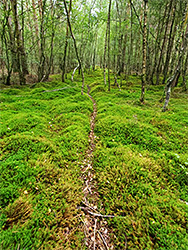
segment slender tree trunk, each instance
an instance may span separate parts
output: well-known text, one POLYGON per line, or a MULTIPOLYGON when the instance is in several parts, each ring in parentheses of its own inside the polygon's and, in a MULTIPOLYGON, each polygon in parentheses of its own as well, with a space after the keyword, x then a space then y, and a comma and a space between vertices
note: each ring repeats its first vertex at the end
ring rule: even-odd
POLYGON ((33 13, 34 21, 34 25, 35 29, 36 39, 37 43, 38 51, 40 51, 40 40, 39 33, 38 20, 36 12, 36 9, 35 0, 32 0, 33 13))
POLYGON ((146 78, 147 80, 146 73, 146 68, 147 56, 146 58, 147 52, 147 4, 148 0, 144 0, 144 16, 143 33, 143 51, 142 68, 142 80, 141 95, 140 100, 143 104, 145 96, 145 92, 146 78))
POLYGON ((44 72, 45 68, 45 62, 46 60, 44 51, 45 49, 45 42, 44 25, 44 17, 46 5, 46 0, 42 1, 44 2, 40 1, 39 2, 39 6, 40 22, 40 43, 39 58, 38 75, 38 80, 39 82, 43 81, 45 76, 44 72))
POLYGON ((168 4, 166 4, 166 5, 163 16, 162 20, 161 21, 159 17, 157 32, 157 35, 155 45, 155 50, 154 50, 155 52, 154 61, 152 69, 152 74, 151 72, 150 80, 152 83, 153 85, 153 78, 156 71, 158 60, 159 53, 161 48, 160 49, 161 40, 160 38, 163 30, 166 16, 168 8, 168 4))
MULTIPOLYGON (((123 37, 122 30, 121 19, 121 15, 120 13, 118 1, 116 0, 116 6, 119 22, 119 28, 117 34, 118 32, 118 50, 117 65, 117 73, 120 77, 121 76, 122 68, 122 51, 123 53, 122 48, 123 37)), ((116 26, 117 28, 117 23, 118 19, 116 22, 116 26)), ((116 70, 115 71, 116 73, 116 70)))
POLYGON ((20 84, 25 84, 26 82, 25 75, 28 74, 27 66, 27 62, 26 57, 25 50, 24 50, 22 38, 19 25, 17 9, 17 0, 11 0, 11 4, 13 15, 15 28, 16 46, 17 58, 19 59, 17 60, 18 66, 18 70, 19 74, 20 84))
POLYGON ((130 3, 130 12, 131 18, 130 16, 131 21, 130 34, 130 43, 129 47, 128 60, 128 75, 131 75, 132 67, 132 63, 131 63, 133 55, 133 15, 132 6, 130 3))
POLYGON ((68 24, 69 26, 70 33, 74 43, 74 46, 76 54, 80 69, 81 69, 82 79, 82 86, 81 93, 83 96, 84 82, 84 75, 82 65, 80 58, 78 54, 77 43, 76 45, 76 40, 72 31, 72 29, 69 16, 67 7, 66 2, 66 0, 63 0, 66 12, 68 24))
POLYGON ((110 21, 111 7, 111 2, 113 1, 109 0, 109 4, 108 17, 108 29, 107 27, 108 33, 108 91, 110 91, 110 21))
POLYGON ((4 15, 6 19, 6 24, 8 28, 8 32, 9 38, 6 42, 7 42, 7 46, 9 47, 11 52, 11 56, 13 72, 18 72, 18 64, 17 60, 16 45, 14 33, 13 29, 12 18, 10 16, 10 6, 6 0, 3 0, 3 3, 4 15))
POLYGON ((97 39, 98 37, 96 32, 96 37, 95 41, 94 46, 93 58, 92 67, 93 71, 95 71, 95 67, 96 55, 97 41, 97 39))
POLYGON ((184 35, 181 48, 177 65, 174 73, 172 77, 168 79, 166 87, 166 97, 164 105, 162 111, 165 112, 167 108, 170 99, 170 95, 171 89, 172 87, 176 86, 177 83, 179 78, 182 66, 182 60, 187 47, 188 41, 188 23, 186 29, 186 30, 184 35))
POLYGON ((124 72, 125 70, 125 61, 126 49, 127 35, 126 33, 124 36, 123 42, 122 57, 121 68, 121 72, 124 72))
POLYGON ((184 67, 182 71, 182 76, 183 80, 182 85, 184 90, 186 91, 187 90, 186 79, 186 73, 188 69, 188 51, 187 54, 184 56, 186 56, 184 64, 184 67))
POLYGON ((6 85, 10 85, 11 84, 10 82, 12 71, 12 65, 10 61, 9 56, 8 50, 9 48, 7 39, 5 29, 5 24, 3 19, 3 23, 2 38, 2 44, 4 41, 5 47, 6 60, 7 64, 6 62, 7 76, 5 82, 6 85))
POLYGON ((163 82, 161 83, 165 84, 165 83, 167 76, 169 64, 172 50, 173 46, 174 39, 176 32, 176 28, 177 26, 175 25, 174 31, 173 28, 175 22, 176 8, 176 2, 173 10, 173 16, 170 29, 169 39, 167 48, 166 57, 163 73, 164 77, 163 75, 163 82))
MULTIPOLYGON (((62 82, 65 82, 66 64, 67 49, 68 43, 69 29, 69 25, 67 20, 66 34, 65 41, 64 54, 63 58, 62 71, 62 82)), ((72 6, 72 0, 70 0, 69 8, 68 13, 69 18, 70 18, 70 14, 72 6)))
POLYGON ((52 21, 51 26, 52 30, 51 37, 50 52, 49 64, 48 65, 47 71, 45 76, 44 81, 47 81, 49 77, 51 70, 53 62, 53 57, 54 41, 55 32, 54 15, 55 13, 53 0, 50 0, 51 8, 51 19, 52 21))
POLYGON ((174 0, 171 0, 169 5, 169 9, 167 15, 166 25, 165 29, 163 42, 162 44, 160 56, 159 58, 157 67, 156 72, 156 85, 160 84, 159 83, 159 78, 161 71, 161 64, 163 56, 164 50, 166 45, 167 37, 168 27, 169 23, 170 15, 172 8, 172 4, 174 0))
POLYGON ((108 30, 106 29, 105 41, 104 50, 103 65, 103 69, 104 81, 104 85, 106 85, 106 56, 107 44, 108 30))

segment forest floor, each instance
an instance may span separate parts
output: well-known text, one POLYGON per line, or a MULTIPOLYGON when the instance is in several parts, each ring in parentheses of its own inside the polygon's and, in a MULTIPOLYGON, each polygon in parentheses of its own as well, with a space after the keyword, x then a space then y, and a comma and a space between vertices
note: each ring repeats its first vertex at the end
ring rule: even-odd
POLYGON ((181 88, 176 88, 172 95, 167 113, 161 111, 163 104, 159 102, 163 92, 163 86, 149 86, 146 95, 146 100, 144 104, 139 103, 140 91, 140 79, 135 76, 129 76, 122 83, 121 91, 114 85, 109 93, 103 84, 101 71, 97 71, 86 75, 86 82, 91 88, 90 93, 81 95, 81 78, 76 75, 73 84, 69 79, 69 74, 66 83, 62 83, 58 75, 51 76, 51 81, 46 83, 38 83, 32 86, 10 87, 1 89, 1 118, 0 143, 1 163, 0 167, 1 181, 0 249, 4 250, 11 249, 27 250, 34 249, 129 249, 171 249, 186 250, 188 246, 186 230, 188 230, 188 198, 187 194, 188 158, 188 114, 187 93, 181 92, 181 88))

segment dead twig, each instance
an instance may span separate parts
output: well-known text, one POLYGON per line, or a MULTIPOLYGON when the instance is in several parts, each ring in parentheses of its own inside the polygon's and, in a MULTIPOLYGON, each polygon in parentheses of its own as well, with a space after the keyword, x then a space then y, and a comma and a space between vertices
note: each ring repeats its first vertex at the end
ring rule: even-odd
POLYGON ((104 246, 105 246, 106 250, 109 250, 108 246, 104 238, 100 232, 100 231, 97 230, 98 233, 103 242, 104 246))
POLYGON ((83 207, 79 207, 77 208, 85 211, 94 216, 99 217, 109 218, 113 218, 116 216, 112 215, 104 215, 96 213, 94 213, 88 210, 88 208, 83 207))
POLYGON ((94 248, 93 249, 95 250, 96 242, 95 240, 96 236, 96 229, 97 223, 97 219, 95 219, 94 232, 94 248))
POLYGON ((94 211, 97 211, 97 209, 93 207, 86 203, 88 202, 85 198, 85 203, 83 200, 82 202, 85 206, 94 211))

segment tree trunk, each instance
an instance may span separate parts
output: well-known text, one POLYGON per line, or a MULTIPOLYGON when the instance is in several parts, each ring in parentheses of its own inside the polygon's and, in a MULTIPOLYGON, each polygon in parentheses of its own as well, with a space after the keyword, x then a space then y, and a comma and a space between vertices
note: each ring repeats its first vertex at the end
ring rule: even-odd
POLYGON ((45 68, 45 62, 46 60, 44 51, 45 47, 45 42, 44 25, 44 17, 46 5, 46 0, 42 1, 44 2, 40 1, 39 2, 39 6, 40 22, 40 43, 39 58, 38 75, 38 80, 39 82, 43 81, 45 76, 44 72, 45 68))
POLYGON ((103 64, 103 68, 104 82, 105 87, 106 85, 106 56, 107 42, 108 30, 106 29, 105 41, 104 50, 103 64))
POLYGON ((27 61, 24 47, 23 46, 23 42, 19 25, 17 9, 17 0, 11 0, 11 4, 13 15, 15 28, 16 46, 16 50, 18 61, 17 59, 18 66, 18 70, 20 82, 20 84, 25 84, 26 82, 25 75, 28 74, 27 63, 27 61))
POLYGON ((173 44, 176 32, 176 28, 177 28, 176 23, 173 31, 173 27, 175 22, 176 10, 176 3, 173 10, 173 16, 170 29, 169 39, 167 48, 166 57, 163 73, 164 77, 163 75, 163 82, 161 83, 165 84, 166 79, 168 71, 169 64, 172 50, 173 46, 173 44))
POLYGON ((182 81, 183 90, 186 91, 187 90, 186 79, 186 73, 188 69, 188 51, 187 54, 184 56, 186 56, 184 64, 184 68, 183 68, 182 73, 183 83, 182 81))
POLYGON ((140 100, 143 104, 144 101, 145 95, 145 88, 147 76, 146 78, 146 69, 147 55, 146 57, 147 53, 147 4, 148 0, 144 0, 144 16, 143 33, 143 51, 142 68, 142 80, 141 95, 140 100))
POLYGON ((163 29, 165 20, 167 11, 168 9, 168 4, 166 4, 166 5, 163 16, 162 20, 161 21, 159 17, 159 21, 157 31, 157 35, 155 45, 154 54, 155 54, 154 58, 154 62, 152 68, 152 72, 150 78, 151 83, 153 84, 153 78, 157 68, 157 65, 159 53, 161 48, 160 49, 161 39, 160 39, 163 29))
POLYGON ((8 85, 12 84, 10 82, 12 71, 12 65, 10 61, 9 56, 8 50, 9 48, 6 36, 5 28, 5 24, 3 20, 2 40, 2 44, 4 41, 5 46, 6 62, 7 60, 6 66, 7 72, 7 76, 5 80, 5 84, 8 85))
POLYGON ((52 22, 51 27, 52 25, 51 29, 52 28, 51 38, 50 51, 50 55, 49 62, 46 74, 44 80, 45 81, 47 81, 49 77, 51 71, 53 60, 53 56, 54 42, 55 30, 54 21, 55 23, 54 15, 55 13, 53 0, 50 0, 51 6, 51 18, 52 22))
POLYGON ((33 14, 34 20, 34 24, 36 37, 37 43, 38 51, 40 51, 40 40, 39 33, 38 20, 36 12, 36 9, 35 0, 32 0, 33 14))
POLYGON ((132 64, 131 62, 133 55, 133 15, 132 6, 130 3, 130 11, 131 19, 130 17, 131 21, 130 34, 130 42, 129 46, 128 61, 128 75, 131 75, 132 68, 132 64))
POLYGON ((184 35, 181 47, 179 58, 174 74, 167 82, 166 89, 166 97, 164 105, 162 111, 165 112, 167 108, 170 98, 170 91, 172 87, 176 86, 177 83, 180 75, 182 64, 182 60, 187 47, 188 39, 188 23, 186 29, 186 30, 184 35))
POLYGON ((108 91, 110 91, 110 20, 111 8, 111 4, 112 0, 109 0, 109 4, 108 17, 108 29, 107 27, 108 33, 108 91))
POLYGON ((159 58, 157 67, 156 72, 156 85, 160 84, 159 83, 159 78, 161 71, 161 64, 163 56, 164 50, 166 45, 167 37, 168 28, 170 15, 172 7, 173 0, 171 0, 169 5, 169 9, 167 15, 166 25, 165 30, 164 37, 161 49, 160 57, 159 58))
MULTIPOLYGON (((66 60, 67 52, 68 43, 69 29, 69 25, 67 20, 66 34, 65 41, 64 54, 63 58, 62 71, 62 82, 65 82, 66 64, 66 60)), ((69 18, 70 18, 70 14, 72 5, 72 0, 70 0, 69 8, 68 13, 69 18)))
POLYGON ((80 58, 78 54, 77 43, 76 45, 76 40, 72 31, 72 29, 69 16, 67 7, 66 2, 66 0, 63 0, 66 12, 67 20, 69 27, 70 33, 74 43, 74 49, 75 47, 76 56, 79 64, 80 70, 81 68, 82 80, 82 84, 81 93, 83 96, 84 82, 84 75, 82 65, 80 58))

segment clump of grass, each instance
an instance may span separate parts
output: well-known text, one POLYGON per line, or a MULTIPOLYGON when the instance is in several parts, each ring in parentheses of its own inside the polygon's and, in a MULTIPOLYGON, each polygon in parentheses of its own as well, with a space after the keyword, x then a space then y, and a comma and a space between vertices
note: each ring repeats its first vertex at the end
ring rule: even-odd
POLYGON ((30 203, 28 201, 21 197, 19 197, 14 203, 10 203, 5 210, 5 214, 7 219, 5 224, 3 228, 4 230, 10 227, 13 227, 13 225, 17 225, 18 223, 21 225, 22 225, 27 222, 27 220, 31 217, 32 211, 32 207, 30 203))

